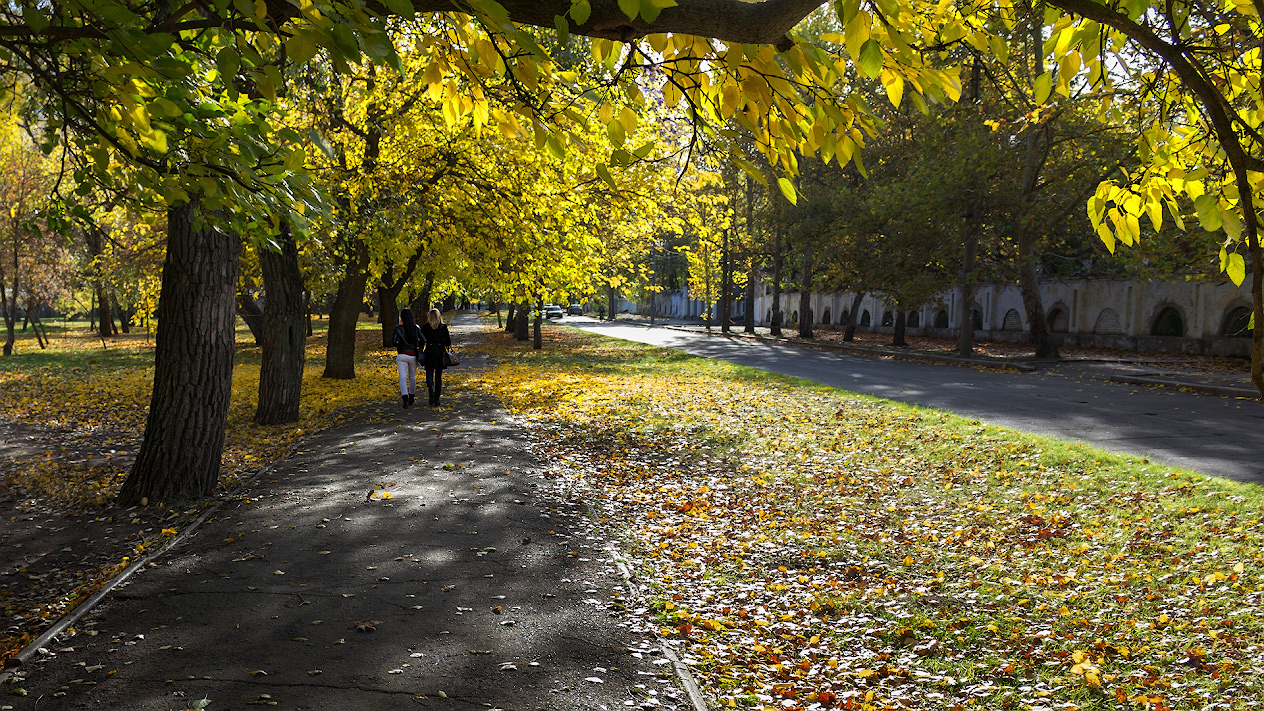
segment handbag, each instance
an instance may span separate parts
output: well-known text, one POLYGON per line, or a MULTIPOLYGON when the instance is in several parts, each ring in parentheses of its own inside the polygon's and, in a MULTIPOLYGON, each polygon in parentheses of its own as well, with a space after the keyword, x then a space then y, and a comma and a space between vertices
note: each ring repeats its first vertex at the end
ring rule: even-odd
POLYGON ((460 361, 449 351, 445 350, 444 355, 444 367, 450 367, 460 365, 460 361))

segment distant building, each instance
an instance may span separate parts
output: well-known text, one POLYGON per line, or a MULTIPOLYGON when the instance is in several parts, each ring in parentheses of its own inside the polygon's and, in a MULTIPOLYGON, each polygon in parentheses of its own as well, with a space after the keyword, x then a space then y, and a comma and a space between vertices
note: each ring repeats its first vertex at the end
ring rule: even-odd
MULTIPOLYGON (((1042 280, 1041 297, 1055 341, 1060 345, 1174 353, 1250 357, 1249 321, 1251 301, 1249 285, 1235 286, 1230 282, 1178 281, 1147 281, 1095 278, 1042 280)), ((1029 325, 1017 285, 986 282, 977 288, 971 307, 976 340, 1028 342, 1029 325)), ((907 334, 950 337, 958 332, 960 288, 944 291, 935 302, 907 315, 907 334)), ((855 294, 846 292, 814 293, 811 300, 814 326, 844 328, 855 294)), ((857 330, 889 333, 894 329, 894 307, 878 293, 865 295, 857 315, 857 330)), ((654 301, 656 316, 702 320, 705 302, 689 299, 686 292, 659 294, 654 301)), ((771 318, 771 287, 757 288, 754 306, 756 324, 767 325, 771 318)), ((782 292, 783 327, 797 326, 800 300, 798 292, 782 292)), ((742 290, 736 290, 732 318, 740 323, 747 307, 742 290)))

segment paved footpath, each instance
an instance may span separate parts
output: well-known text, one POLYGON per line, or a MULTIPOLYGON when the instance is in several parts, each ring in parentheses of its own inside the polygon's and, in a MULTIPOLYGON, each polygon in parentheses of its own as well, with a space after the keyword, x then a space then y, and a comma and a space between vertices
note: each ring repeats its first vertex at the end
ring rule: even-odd
POLYGON ((763 342, 585 318, 568 318, 562 323, 610 336, 662 346, 894 400, 945 410, 1017 430, 1090 443, 1111 451, 1131 454, 1228 478, 1264 484, 1264 405, 1258 401, 1228 398, 1044 373, 1018 373, 872 357, 780 343, 763 342))
MULTIPOLYGON (((300 453, 270 472, 248 492, 227 504, 193 536, 120 588, 79 624, 76 635, 59 640, 0 691, 0 709, 51 711, 55 709, 184 709, 206 697, 210 711, 271 706, 287 709, 479 709, 528 710, 644 708, 690 709, 690 702, 653 636, 636 632, 640 616, 618 611, 636 605, 600 536, 592 532, 582 503, 555 489, 513 420, 492 402, 454 387, 439 410, 388 403, 305 443, 300 453)), ((458 320, 453 335, 458 344, 469 344, 477 327, 458 320)), ((487 367, 474 357, 460 368, 487 367)))

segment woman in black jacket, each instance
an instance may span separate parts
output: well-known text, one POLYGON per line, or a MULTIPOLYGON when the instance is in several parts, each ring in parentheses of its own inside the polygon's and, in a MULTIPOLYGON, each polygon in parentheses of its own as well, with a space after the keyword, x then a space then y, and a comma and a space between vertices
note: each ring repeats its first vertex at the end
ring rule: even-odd
POLYGON ((400 321, 393 333, 392 342, 397 348, 396 364, 398 368, 402 405, 405 410, 415 402, 415 384, 418 359, 426 340, 421 330, 417 325, 411 309, 405 308, 400 311, 400 321))
POLYGON ((429 405, 438 406, 442 388, 442 372, 446 367, 445 356, 452 343, 448 328, 444 323, 440 311, 433 307, 428 314, 427 323, 421 326, 421 332, 425 339, 425 346, 422 360, 425 368, 426 380, 429 393, 429 405))

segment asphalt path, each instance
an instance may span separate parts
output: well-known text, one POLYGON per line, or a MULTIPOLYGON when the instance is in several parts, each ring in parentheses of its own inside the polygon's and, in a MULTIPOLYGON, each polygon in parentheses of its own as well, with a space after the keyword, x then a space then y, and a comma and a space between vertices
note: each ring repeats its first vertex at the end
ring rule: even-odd
POLYGON ((567 317, 563 324, 613 337, 660 346, 893 400, 948 411, 1012 429, 1091 444, 1113 452, 1126 453, 1220 477, 1264 485, 1264 406, 1260 402, 1078 378, 1056 373, 1016 373, 875 357, 634 324, 604 322, 584 317, 567 317))

